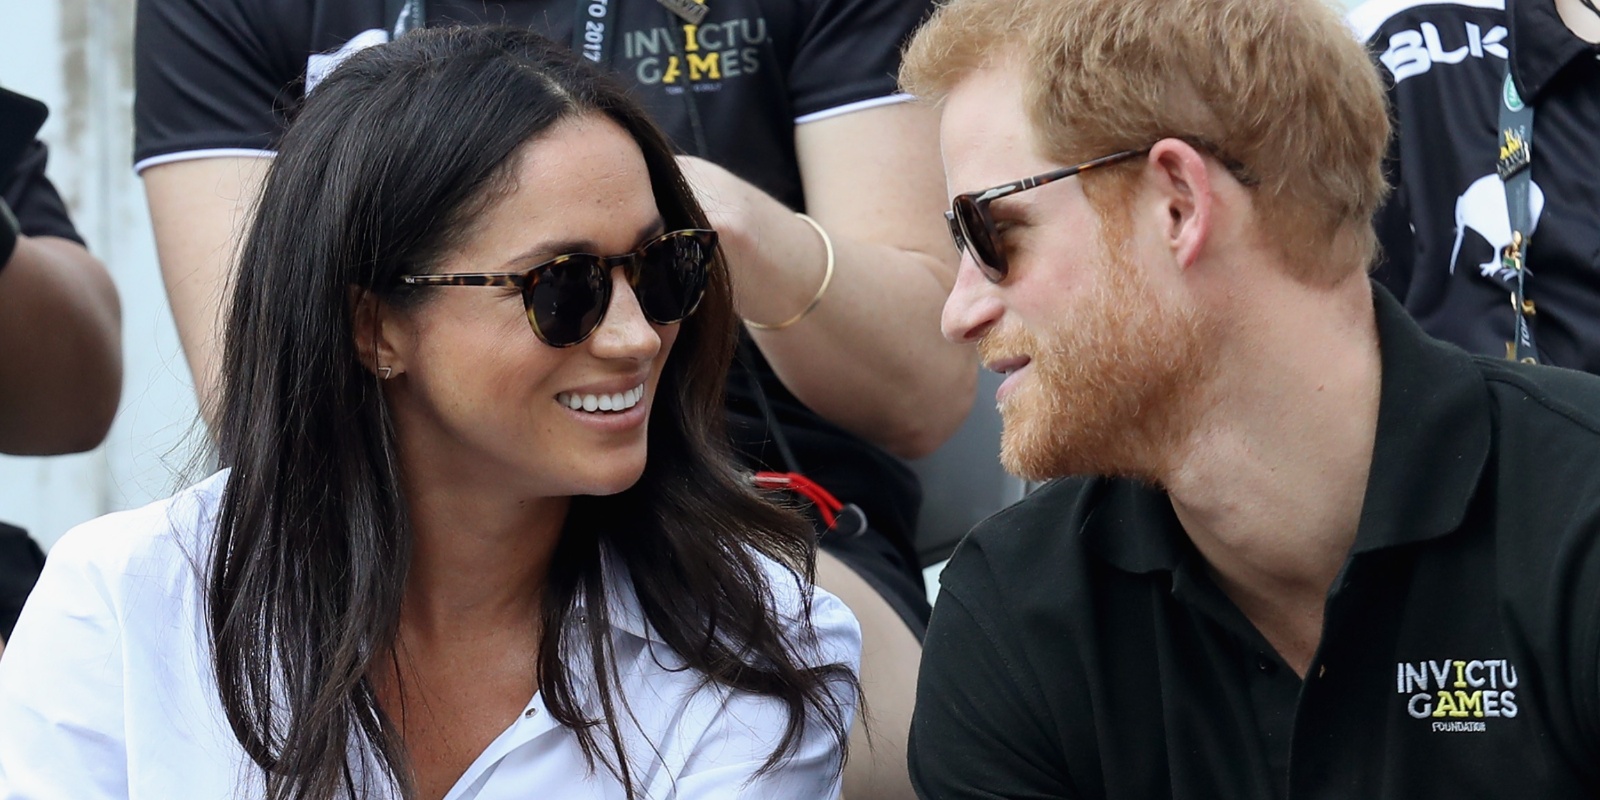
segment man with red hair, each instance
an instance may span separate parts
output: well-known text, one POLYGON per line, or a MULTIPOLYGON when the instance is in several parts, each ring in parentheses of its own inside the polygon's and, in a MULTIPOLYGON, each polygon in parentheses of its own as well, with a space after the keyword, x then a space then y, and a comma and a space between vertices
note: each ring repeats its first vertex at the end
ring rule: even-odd
POLYGON ((1389 294, 1369 281, 1388 127, 1381 82, 1362 48, 1319 0, 952 0, 912 42, 901 76, 908 90, 940 104, 952 232, 964 258, 942 321, 948 339, 976 344, 987 367, 1008 376, 998 391, 1007 469, 1048 485, 975 529, 949 563, 927 637, 908 755, 915 786, 923 798, 1593 797, 1600 788, 1600 612, 1600 380, 1577 373, 1476 357, 1426 336, 1389 294))

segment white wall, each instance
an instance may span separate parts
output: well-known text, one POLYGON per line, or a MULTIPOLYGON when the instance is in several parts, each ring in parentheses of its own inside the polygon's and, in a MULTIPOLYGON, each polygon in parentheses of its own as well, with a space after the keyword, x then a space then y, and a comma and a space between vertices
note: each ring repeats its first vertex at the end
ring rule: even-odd
POLYGON ((89 454, 49 458, 0 458, 0 519, 28 528, 46 547, 73 525, 108 511, 136 506, 176 489, 176 475, 192 461, 191 433, 195 407, 187 369, 182 359, 160 281, 142 190, 131 169, 132 40, 133 0, 3 0, 5 25, 0 27, 0 85, 45 100, 53 112, 41 135, 51 148, 49 174, 66 199, 90 250, 107 263, 122 297, 125 377, 121 408, 107 443, 89 454))

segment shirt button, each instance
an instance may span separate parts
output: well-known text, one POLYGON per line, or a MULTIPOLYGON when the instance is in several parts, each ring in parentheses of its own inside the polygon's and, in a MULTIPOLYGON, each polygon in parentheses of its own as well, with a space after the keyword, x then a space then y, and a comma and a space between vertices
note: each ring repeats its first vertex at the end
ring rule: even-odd
POLYGON ((524 713, 524 717, 530 719, 536 717, 538 713, 538 708, 528 708, 524 713))
POLYGON ((1271 674, 1276 671, 1277 665, 1271 658, 1264 653, 1258 653, 1256 663, 1258 670, 1267 674, 1271 674))

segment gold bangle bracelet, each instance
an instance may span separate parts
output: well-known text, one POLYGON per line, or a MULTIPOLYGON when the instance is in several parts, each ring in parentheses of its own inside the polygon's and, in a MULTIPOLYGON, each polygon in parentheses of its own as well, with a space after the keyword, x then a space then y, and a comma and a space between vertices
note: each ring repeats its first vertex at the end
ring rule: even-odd
POLYGON ((818 305, 829 287, 834 274, 836 262, 835 250, 830 236, 818 222, 806 214, 796 212, 796 216, 813 227, 820 236, 824 244, 826 253, 826 264, 824 278, 814 297, 810 301, 798 314, 782 322, 774 324, 765 324, 742 318, 745 325, 752 329, 766 331, 782 330, 795 324, 811 313, 818 305))

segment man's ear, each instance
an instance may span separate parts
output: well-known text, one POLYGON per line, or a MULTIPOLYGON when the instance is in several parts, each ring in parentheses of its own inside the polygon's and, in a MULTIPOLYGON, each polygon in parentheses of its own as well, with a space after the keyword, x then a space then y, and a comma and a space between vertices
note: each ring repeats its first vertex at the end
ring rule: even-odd
POLYGON ((392 308, 369 289, 357 286, 350 286, 347 300, 351 304, 353 337, 358 356, 364 367, 384 380, 404 372, 403 357, 398 346, 392 308))
POLYGON ((1206 161, 1199 151, 1182 140, 1169 138, 1159 141, 1152 147, 1148 157, 1157 190, 1163 203, 1166 219, 1164 238, 1178 264, 1186 269, 1193 265, 1203 250, 1211 233, 1216 201, 1206 161))

